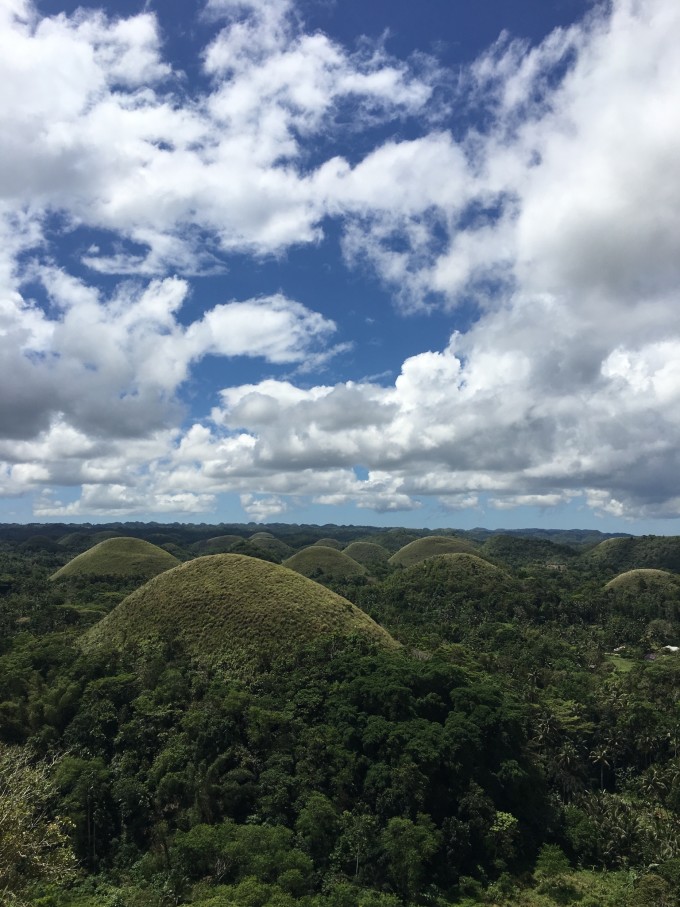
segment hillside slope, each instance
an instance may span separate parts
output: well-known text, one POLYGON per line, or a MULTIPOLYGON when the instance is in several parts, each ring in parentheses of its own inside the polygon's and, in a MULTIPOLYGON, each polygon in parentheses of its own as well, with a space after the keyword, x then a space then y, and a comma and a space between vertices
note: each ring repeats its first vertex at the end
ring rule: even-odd
POLYGON ((221 554, 194 559, 155 578, 131 594, 83 637, 83 646, 88 651, 100 646, 135 647, 170 639, 178 639, 190 655, 203 662, 221 662, 240 667, 258 664, 262 659, 281 651, 290 651, 321 636, 363 634, 385 648, 397 647, 392 637, 361 610, 342 597, 285 567, 239 554, 221 554))
POLYGON ((167 551, 151 543, 137 538, 117 537, 107 539, 75 557, 51 576, 51 580, 63 580, 79 577, 124 577, 148 579, 176 566, 180 561, 167 551))

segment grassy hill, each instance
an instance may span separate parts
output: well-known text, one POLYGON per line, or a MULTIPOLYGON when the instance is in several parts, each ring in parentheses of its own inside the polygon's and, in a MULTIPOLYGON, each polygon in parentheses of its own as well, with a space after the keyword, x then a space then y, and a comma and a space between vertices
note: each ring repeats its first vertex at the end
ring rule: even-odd
POLYGON ((79 577, 138 577, 142 580, 148 579, 179 564, 178 559, 168 552, 146 541, 135 538, 120 537, 105 540, 74 558, 51 576, 51 580, 63 580, 79 577))
POLYGON ((428 558, 446 554, 461 553, 475 553, 478 549, 474 544, 465 539, 448 536, 428 536, 408 543, 389 558, 389 563, 396 566, 407 567, 420 562, 428 558))
POLYGON ((344 548, 344 544, 340 541, 334 538, 328 537, 323 538, 319 539, 312 544, 315 546, 328 547, 340 550, 344 548))
POLYGON ((634 591, 654 586, 680 591, 680 577, 663 570, 644 568, 637 568, 620 574, 605 584, 605 589, 623 591, 634 591))
POLYGON ((234 545, 241 543, 244 537, 233 534, 225 534, 198 541, 191 546, 191 550, 200 555, 204 555, 222 553, 228 553, 234 545))
POLYGON ((313 545, 298 552, 284 562, 286 566, 306 577, 327 580, 343 581, 366 575, 366 568, 351 558, 345 552, 332 548, 317 545, 313 545))
POLYGON ((83 548, 91 544, 91 534, 84 532, 79 531, 75 532, 72 532, 62 536, 58 540, 60 545, 66 548, 83 548))
POLYGON ((376 604, 372 612, 388 627, 438 627, 438 631, 444 635, 451 631, 455 634, 456 621, 468 625, 484 620, 504 621, 512 614, 514 595, 519 592, 519 583, 503 570, 472 553, 455 553, 432 557, 394 573, 376 586, 373 600, 376 604))
POLYGON ((396 552, 411 542, 423 537, 424 532, 412 531, 399 528, 393 528, 370 535, 370 540, 384 547, 392 554, 396 552))
POLYGON ((347 546, 344 550, 345 554, 369 569, 378 565, 387 564, 389 553, 383 546, 372 542, 360 541, 356 541, 347 546))
POLYGON ((342 597, 287 568, 242 555, 222 554, 193 559, 153 579, 131 594, 83 637, 83 648, 93 650, 100 646, 133 647, 178 637, 190 655, 206 663, 222 663, 240 669, 258 666, 263 658, 304 645, 320 636, 364 634, 385 648, 394 648, 397 644, 387 632, 358 608, 342 597))
POLYGON ((495 561, 499 561, 512 566, 521 566, 538 563, 566 563, 578 556, 578 552, 569 546, 555 543, 547 539, 533 538, 525 538, 514 535, 493 535, 487 539, 478 552, 495 561))
POLYGON ((252 536, 249 542, 254 554, 259 549, 264 553, 275 558, 279 563, 292 555, 293 550, 290 546, 280 539, 271 536, 260 535, 256 538, 252 536))
MULTIPOLYGON (((93 533, 91 537, 93 543, 96 544, 102 541, 113 538, 119 538, 121 534, 113 530, 103 530, 93 533)), ((154 540, 152 543, 156 543, 154 540)))
POLYGON ((603 541, 584 555, 584 562, 589 563, 597 568, 618 573, 638 568, 646 568, 664 570, 680 573, 680 536, 642 536, 638 537, 612 538, 603 541))

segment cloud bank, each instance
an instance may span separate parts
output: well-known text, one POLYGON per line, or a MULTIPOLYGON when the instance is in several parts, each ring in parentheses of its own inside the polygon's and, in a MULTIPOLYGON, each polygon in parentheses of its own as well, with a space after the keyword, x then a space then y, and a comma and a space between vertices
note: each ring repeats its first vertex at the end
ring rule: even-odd
POLYGON ((244 511, 257 520, 285 513, 301 501, 356 506, 381 513, 416 509, 432 499, 451 512, 487 502, 493 507, 554 506, 581 498, 597 513, 634 518, 680 517, 680 326, 677 318, 680 254, 680 10, 674 0, 618 0, 532 47, 504 35, 454 81, 430 60, 394 60, 380 45, 349 51, 324 34, 305 32, 293 3, 214 0, 205 8, 215 27, 201 59, 204 88, 193 90, 164 54, 160 24, 150 12, 122 20, 92 11, 42 18, 31 4, 15 0, 0 9, 0 419, 0 496, 33 495, 36 517, 200 512, 212 509, 221 493, 237 493, 244 511), (230 256, 281 257, 294 248, 316 249, 330 222, 338 225, 345 267, 374 274, 410 318, 435 308, 451 313, 452 336, 402 363, 397 381, 324 383, 306 380, 339 350, 336 322, 285 294, 218 300, 199 314, 191 311, 192 280, 229 270, 230 256), (183 392, 195 368, 206 357, 255 359, 271 370, 286 365, 292 374, 219 389, 210 418, 193 419, 183 392), (462 333, 453 329, 459 305, 476 306, 476 321, 462 333), (377 140, 357 157, 346 151, 360 127, 377 140), (67 259, 62 243, 89 230, 93 241, 67 259), (57 488, 79 490, 66 504, 57 488))

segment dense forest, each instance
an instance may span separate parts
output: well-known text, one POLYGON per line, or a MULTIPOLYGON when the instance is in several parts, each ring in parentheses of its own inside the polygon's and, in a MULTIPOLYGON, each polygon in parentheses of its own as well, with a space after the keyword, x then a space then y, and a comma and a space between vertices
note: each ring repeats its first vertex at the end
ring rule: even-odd
POLYGON ((582 907, 673 907, 680 897, 680 537, 610 536, 589 532, 433 532, 348 526, 119 524, 0 526, 0 904, 51 907, 373 907, 578 904, 582 907))

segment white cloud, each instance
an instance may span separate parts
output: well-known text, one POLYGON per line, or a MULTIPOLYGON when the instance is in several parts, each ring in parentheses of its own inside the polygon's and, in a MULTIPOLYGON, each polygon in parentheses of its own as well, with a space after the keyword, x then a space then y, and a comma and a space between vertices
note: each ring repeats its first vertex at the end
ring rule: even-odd
POLYGON ((214 506, 214 496, 185 493, 170 495, 149 495, 122 484, 110 485, 83 485, 81 498, 73 502, 65 503, 54 499, 49 494, 39 498, 34 509, 37 517, 86 517, 96 515, 128 516, 152 512, 161 514, 200 513, 210 512, 214 506))
POLYGON ((159 25, 151 12, 119 20, 91 11, 42 18, 28 5, 5 12, 5 25, 0 36, 0 195, 19 210, 28 205, 36 226, 46 212, 60 211, 70 226, 97 227, 112 233, 112 243, 82 256, 86 265, 104 273, 164 274, 178 266, 187 274, 220 268, 220 255, 237 249, 268 253, 319 240, 325 209, 307 166, 303 138, 332 130, 335 107, 350 98, 375 120, 418 111, 428 102, 432 88, 402 65, 381 55, 349 54, 323 34, 302 34, 289 3, 211 3, 228 21, 205 53, 205 71, 213 78, 211 91, 188 101, 177 90, 182 78, 162 58, 159 25))
MULTIPOLYGON (((188 284, 177 278, 119 285, 112 298, 55 268, 40 267, 32 271, 50 296, 50 313, 14 294, 0 306, 0 386, 0 439, 60 438, 60 428, 86 438, 145 438, 174 424, 181 410, 177 393, 195 363, 208 355, 258 357, 270 363, 299 364, 320 353, 327 356, 326 340, 335 328, 334 323, 283 295, 218 304, 187 326, 178 319, 188 294, 188 284)), ((59 460, 58 449, 51 452, 59 460)))
POLYGON ((259 497, 249 493, 240 495, 241 505, 244 511, 256 522, 265 522, 274 516, 278 516, 284 513, 287 509, 287 504, 281 497, 277 496, 259 497))
POLYGON ((190 99, 178 90, 181 77, 164 61, 158 23, 150 13, 117 20, 92 12, 41 18, 31 5, 14 0, 0 11, 0 400, 0 490, 7 495, 51 485, 84 485, 79 501, 40 500, 39 515, 179 511, 210 507, 220 492, 238 493, 247 512, 259 518, 275 515, 299 498, 391 511, 418 507, 429 496, 446 506, 555 507, 584 494, 589 507, 614 516, 680 516, 675 478, 680 464, 680 333, 676 327, 680 262, 680 7, 672 0, 618 0, 533 48, 504 37, 463 75, 454 105, 484 105, 485 126, 461 135, 432 124, 435 74, 389 58, 380 47, 351 53, 323 34, 305 34, 289 0, 212 0, 207 9, 221 24, 203 59, 211 89, 190 99), (273 378, 224 389, 210 419, 184 429, 180 389, 203 356, 258 357, 273 366, 315 367, 346 345, 328 349, 335 323, 284 294, 216 301, 186 324, 188 276, 225 267, 224 257, 235 251, 261 256, 320 241, 325 217, 340 223, 346 263, 371 267, 407 311, 477 301, 479 318, 466 332, 406 360, 392 386, 369 381, 306 386, 273 378), (405 140, 397 131, 354 161, 332 149, 336 114, 350 102, 361 124, 420 117, 420 134, 405 140), (98 278, 118 272, 148 279, 103 290, 69 274, 52 239, 57 231, 100 230, 82 260, 98 278), (31 298, 30 282, 38 280, 49 296, 49 306, 31 298), (353 472, 357 464, 369 471, 363 482, 353 472))

